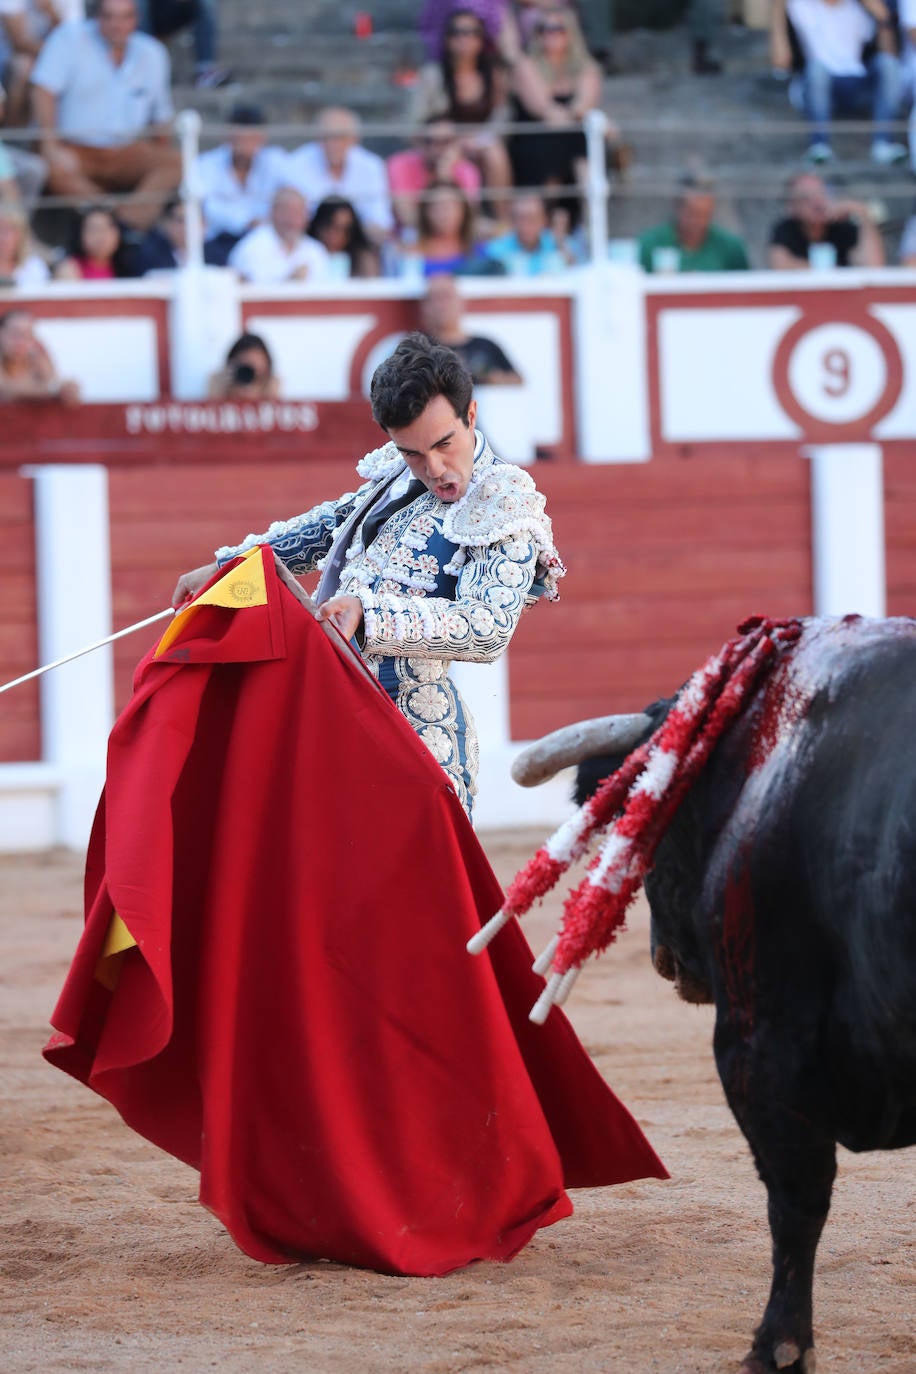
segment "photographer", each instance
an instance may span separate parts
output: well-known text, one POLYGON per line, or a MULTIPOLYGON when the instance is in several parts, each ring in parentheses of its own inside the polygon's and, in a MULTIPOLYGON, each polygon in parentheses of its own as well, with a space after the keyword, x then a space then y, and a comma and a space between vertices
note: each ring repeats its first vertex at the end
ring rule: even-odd
POLYGON ((232 345, 228 352, 224 366, 211 377, 208 390, 209 399, 227 399, 241 401, 277 400, 280 394, 279 380, 274 374, 272 357, 264 339, 254 333, 243 333, 232 345))

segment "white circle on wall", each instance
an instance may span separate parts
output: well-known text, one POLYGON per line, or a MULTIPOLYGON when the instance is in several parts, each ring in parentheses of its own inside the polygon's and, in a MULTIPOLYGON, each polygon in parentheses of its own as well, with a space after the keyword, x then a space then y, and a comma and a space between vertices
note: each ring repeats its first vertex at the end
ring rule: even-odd
POLYGON ((888 383, 886 357, 878 341, 864 329, 852 323, 830 322, 814 327, 800 338, 792 351, 788 369, 789 388, 799 405, 811 416, 831 424, 847 424, 868 415, 883 397, 888 383))

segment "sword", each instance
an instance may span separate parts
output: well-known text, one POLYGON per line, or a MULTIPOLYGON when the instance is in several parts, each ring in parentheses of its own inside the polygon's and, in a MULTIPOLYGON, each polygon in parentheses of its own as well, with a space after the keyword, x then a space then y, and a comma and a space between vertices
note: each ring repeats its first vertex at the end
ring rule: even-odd
POLYGON ((175 614, 175 608, 170 607, 151 616, 67 655, 33 670, 0 686, 0 694, 84 655, 94 651, 106 645, 175 614))

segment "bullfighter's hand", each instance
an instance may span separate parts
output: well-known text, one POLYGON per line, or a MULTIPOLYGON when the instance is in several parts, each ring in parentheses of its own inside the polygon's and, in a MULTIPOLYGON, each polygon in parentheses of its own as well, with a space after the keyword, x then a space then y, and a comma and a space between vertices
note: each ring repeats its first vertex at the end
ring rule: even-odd
POLYGON ((171 604, 176 608, 194 597, 210 578, 218 571, 219 565, 215 561, 183 574, 179 579, 174 590, 171 604))
POLYGON ((330 621, 344 638, 349 640, 359 631, 363 621, 363 607, 359 598, 339 593, 322 604, 318 609, 318 619, 330 621))

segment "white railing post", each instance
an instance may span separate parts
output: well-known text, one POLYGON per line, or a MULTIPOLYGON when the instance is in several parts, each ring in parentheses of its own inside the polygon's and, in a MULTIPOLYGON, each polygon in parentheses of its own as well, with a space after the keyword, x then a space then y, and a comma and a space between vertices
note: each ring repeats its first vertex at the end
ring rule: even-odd
POLYGON ((587 198, 589 210, 589 234, 590 256, 593 263, 603 262, 607 259, 608 236, 608 204, 609 186, 606 167, 606 135, 609 121, 603 111, 595 109, 589 112, 584 119, 584 130, 586 139, 588 175, 587 188, 587 198))
POLYGON ((855 613, 882 618, 886 613, 883 459, 882 446, 872 443, 811 445, 804 453, 811 461, 813 590, 815 615, 840 616, 855 613))
POLYGON ((176 119, 176 128, 179 136, 182 165, 181 195, 185 209, 187 267, 200 268, 204 265, 203 248, 203 221, 196 165, 199 149, 201 118, 196 110, 189 109, 181 112, 176 119))

